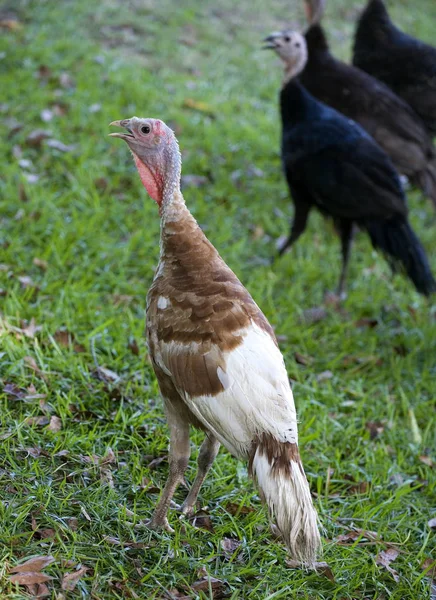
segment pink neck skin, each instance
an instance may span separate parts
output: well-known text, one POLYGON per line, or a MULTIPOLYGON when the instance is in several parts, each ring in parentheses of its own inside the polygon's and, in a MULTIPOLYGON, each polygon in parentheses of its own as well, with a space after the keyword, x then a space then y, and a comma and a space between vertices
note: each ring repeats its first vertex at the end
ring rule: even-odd
POLYGON ((156 202, 160 208, 162 203, 163 197, 163 191, 164 185, 163 178, 159 173, 154 173, 134 154, 134 161, 143 184, 151 198, 156 201, 156 202))

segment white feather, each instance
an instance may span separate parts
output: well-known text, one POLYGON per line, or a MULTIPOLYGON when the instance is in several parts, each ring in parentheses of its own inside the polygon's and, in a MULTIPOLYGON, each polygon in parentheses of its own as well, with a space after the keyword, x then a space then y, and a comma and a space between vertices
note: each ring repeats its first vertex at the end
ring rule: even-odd
POLYGON ((184 394, 185 400, 192 411, 218 438, 231 453, 240 458, 247 458, 253 439, 261 432, 271 433, 278 441, 298 443, 297 422, 294 401, 282 355, 269 334, 253 323, 244 331, 238 333, 243 336, 243 343, 225 355, 225 373, 219 366, 217 374, 225 390, 214 396, 200 396, 192 398, 184 394))

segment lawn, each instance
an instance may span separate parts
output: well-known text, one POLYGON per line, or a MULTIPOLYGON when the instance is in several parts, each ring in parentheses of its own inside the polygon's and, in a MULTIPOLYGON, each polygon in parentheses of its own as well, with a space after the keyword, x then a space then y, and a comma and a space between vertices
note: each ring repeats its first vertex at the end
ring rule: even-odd
MULTIPOLYGON (((0 150, 3 164, 0 189, 0 599, 51 598, 243 599, 418 600, 431 597, 428 568, 435 557, 435 534, 428 521, 436 516, 436 313, 434 303, 418 296, 405 278, 392 276, 383 259, 373 252, 365 236, 358 234, 351 260, 348 296, 340 309, 324 302, 325 292, 335 288, 340 268, 339 242, 332 227, 313 214, 307 232, 289 254, 271 266, 277 238, 287 234, 292 207, 280 168, 277 98, 282 72, 277 57, 260 50, 261 37, 286 25, 303 23, 302 2, 157 0, 45 1, 9 0, 0 10, 1 38, 0 150), (148 359, 144 335, 145 297, 157 263, 159 222, 156 206, 142 187, 125 144, 107 137, 110 121, 135 115, 160 117, 175 129, 182 149, 185 199, 204 231, 248 288, 276 329, 292 382, 299 416, 302 455, 323 529, 323 568, 314 573, 291 568, 283 545, 271 535, 264 509, 243 465, 222 449, 200 495, 201 505, 194 521, 179 521, 175 509, 169 515, 175 534, 153 534, 141 523, 149 517, 167 475, 167 431, 157 384, 148 359), (12 568, 34 557, 46 557, 26 568, 38 576, 11 575, 12 568)), ((432 0, 390 2, 392 16, 404 29, 429 41, 435 40, 436 4, 432 0)), ((355 20, 362 2, 330 0, 325 21, 336 54, 348 59, 355 20)), ((436 218, 430 202, 409 189, 411 220, 425 247, 436 273, 436 218)), ((186 479, 192 483, 201 433, 192 434, 193 457, 186 479)), ((187 491, 181 487, 176 498, 180 502, 187 491)))

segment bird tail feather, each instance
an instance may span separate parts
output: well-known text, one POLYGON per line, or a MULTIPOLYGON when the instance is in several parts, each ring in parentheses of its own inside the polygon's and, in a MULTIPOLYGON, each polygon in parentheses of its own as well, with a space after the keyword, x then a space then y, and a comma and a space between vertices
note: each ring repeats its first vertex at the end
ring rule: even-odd
POLYGON ((278 441, 271 436, 264 436, 253 447, 249 465, 249 470, 253 478, 257 483, 261 496, 268 508, 271 520, 275 523, 292 556, 306 566, 313 566, 321 543, 317 515, 312 500, 308 482, 303 469, 298 450, 298 444, 278 441))
POLYGON ((431 271, 427 257, 421 244, 405 217, 398 217, 390 220, 383 221, 377 220, 367 220, 364 224, 370 236, 373 246, 379 249, 386 254, 388 260, 393 268, 401 266, 405 271, 414 284, 418 292, 425 295, 429 295, 436 291, 436 283, 431 271))

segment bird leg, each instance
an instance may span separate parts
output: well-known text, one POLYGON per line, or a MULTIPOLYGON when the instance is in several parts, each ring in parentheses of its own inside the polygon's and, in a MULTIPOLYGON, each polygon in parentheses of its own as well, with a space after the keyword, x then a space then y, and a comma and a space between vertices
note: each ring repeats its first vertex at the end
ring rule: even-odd
POLYGON ((150 520, 147 522, 147 526, 152 529, 158 529, 162 528, 170 532, 174 532, 168 523, 167 514, 172 498, 178 486, 183 480, 184 474, 188 464, 190 454, 189 431, 189 424, 183 421, 169 410, 167 410, 167 418, 170 431, 169 466, 169 475, 160 499, 150 520))
POLYGON ((342 262, 342 266, 337 292, 338 299, 340 300, 344 294, 345 282, 351 247, 353 235, 353 223, 348 221, 341 221, 340 225, 341 243, 342 262))
POLYGON ((304 231, 306 227, 308 215, 310 210, 310 206, 299 204, 295 204, 295 211, 290 234, 288 237, 279 249, 279 256, 282 256, 288 248, 292 246, 298 239, 304 231))
POLYGON ((200 489, 212 465, 220 447, 220 442, 215 437, 210 434, 207 434, 201 446, 198 457, 198 468, 195 480, 184 502, 181 507, 181 511, 183 515, 190 516, 194 511, 195 506, 200 489))

